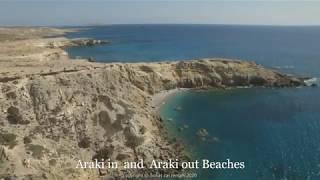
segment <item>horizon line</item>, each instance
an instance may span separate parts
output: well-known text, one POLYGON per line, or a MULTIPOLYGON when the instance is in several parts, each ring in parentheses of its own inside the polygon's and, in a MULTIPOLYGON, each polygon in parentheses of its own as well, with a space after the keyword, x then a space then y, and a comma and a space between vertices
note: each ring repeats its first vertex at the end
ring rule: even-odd
POLYGON ((94 23, 92 24, 72 25, 0 25, 0 27, 46 27, 90 27, 105 26, 124 25, 207 25, 226 26, 264 26, 283 27, 313 27, 320 26, 320 24, 274 24, 246 24, 228 23, 224 24, 216 23, 113 23, 107 24, 101 23, 94 23))

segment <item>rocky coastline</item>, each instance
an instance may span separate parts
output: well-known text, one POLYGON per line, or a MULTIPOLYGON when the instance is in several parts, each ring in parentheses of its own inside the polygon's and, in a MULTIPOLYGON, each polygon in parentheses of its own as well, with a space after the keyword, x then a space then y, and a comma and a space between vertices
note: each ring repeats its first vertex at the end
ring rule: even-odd
MULTIPOLYGON (((264 68, 252 62, 222 59, 206 59, 187 61, 148 63, 92 63, 85 59, 71 60, 63 48, 72 46, 95 45, 110 42, 87 39, 70 40, 63 37, 46 38, 57 34, 62 36, 66 31, 57 29, 25 28, 20 29, 0 28, 0 35, 0 163, 0 178, 13 177, 17 179, 29 178, 36 179, 98 179, 104 176, 122 177, 126 175, 131 175, 154 172, 153 169, 134 170, 118 169, 76 169, 77 160, 89 161, 93 159, 109 159, 121 162, 143 159, 147 164, 153 160, 182 159, 188 159, 184 152, 183 145, 167 136, 161 119, 157 114, 152 101, 154 95, 161 92, 181 88, 222 88, 243 86, 290 87, 305 86, 304 78, 288 75, 272 70, 264 68), (14 38, 22 30, 26 36, 14 38)), ((165 170, 155 170, 160 173, 165 170)))
POLYGON ((80 38, 82 39, 72 39, 62 40, 58 39, 57 41, 53 41, 47 44, 49 45, 46 45, 50 48, 63 48, 79 46, 92 46, 106 44, 112 43, 110 41, 102 40, 89 39, 85 38, 80 38))

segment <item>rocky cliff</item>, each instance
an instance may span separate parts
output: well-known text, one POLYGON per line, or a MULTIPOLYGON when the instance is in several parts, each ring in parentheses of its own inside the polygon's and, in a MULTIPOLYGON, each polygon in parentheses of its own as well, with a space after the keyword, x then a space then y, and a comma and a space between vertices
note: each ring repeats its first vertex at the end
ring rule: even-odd
MULTIPOLYGON (((142 173, 135 170, 111 169, 102 170, 94 169, 81 170, 75 168, 78 160, 89 161, 96 158, 101 159, 109 159, 120 162, 141 159, 149 163, 152 159, 159 160, 165 160, 169 158, 186 159, 183 147, 180 143, 169 138, 164 131, 162 121, 151 106, 151 99, 153 95, 161 91, 177 88, 220 88, 242 86, 284 87, 289 86, 304 86, 304 80, 264 68, 251 62, 211 59, 180 62, 145 63, 120 63, 102 64, 80 61, 71 63, 61 55, 40 62, 23 59, 14 59, 17 64, 30 65, 18 70, 10 66, 14 73, 3 70, 0 83, 0 177, 31 177, 35 179, 93 179, 105 176, 142 173)), ((42 46, 43 50, 51 51, 49 46, 42 46)), ((57 52, 63 52, 56 48, 57 52)), ((1 61, 7 65, 7 61, 1 61)))

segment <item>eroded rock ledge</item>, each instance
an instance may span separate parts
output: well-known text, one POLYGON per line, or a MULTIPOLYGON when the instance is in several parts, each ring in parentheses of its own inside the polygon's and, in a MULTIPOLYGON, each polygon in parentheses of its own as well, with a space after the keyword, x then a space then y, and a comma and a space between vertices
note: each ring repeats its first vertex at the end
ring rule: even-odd
MULTIPOLYGON (((0 177, 15 176, 19 178, 28 177, 35 179, 93 179, 105 175, 111 175, 120 176, 124 174, 133 174, 142 173, 135 170, 124 170, 120 169, 102 170, 92 169, 85 170, 75 169, 77 160, 90 161, 94 158, 101 158, 119 161, 132 161, 143 158, 147 164, 152 160, 165 160, 169 158, 186 159, 182 144, 166 136, 161 120, 155 113, 151 106, 151 96, 161 91, 177 88, 218 88, 242 86, 286 87, 305 85, 303 78, 298 78, 267 69, 250 62, 224 60, 226 59, 211 59, 180 62, 145 63, 117 63, 107 64, 91 63, 83 61, 70 61, 64 53, 60 45, 46 46, 47 42, 57 41, 57 39, 46 39, 40 42, 36 40, 32 41, 34 45, 28 40, 28 52, 23 48, 10 49, 9 53, 14 51, 14 57, 8 56, 0 58, 0 63, 6 64, 7 69, 1 69, 2 75, 0 83, 0 177), (55 53, 55 56, 42 56, 43 52, 55 53), (11 62, 6 61, 8 57, 12 58, 11 62), (39 57, 44 57, 40 62, 39 57)), ((11 42, 20 45, 15 47, 23 47, 24 42, 11 42)))
MULTIPOLYGON (((99 176, 99 172, 75 170, 75 163, 80 159, 89 161, 93 158, 102 158, 123 161, 143 158, 147 162, 154 159, 181 158, 183 148, 176 142, 169 142, 162 133, 162 125, 150 105, 150 99, 153 94, 163 90, 167 90, 175 88, 200 88, 242 86, 266 86, 270 87, 299 86, 304 85, 303 80, 260 67, 253 63, 246 62, 221 60, 203 60, 183 62, 161 63, 115 64, 108 64, 94 70, 85 70, 77 72, 60 73, 43 76, 35 75, 28 78, 19 79, 9 83, 0 83, 1 133, 11 137, 1 141, 2 148, 1 152, 6 155, 1 157, 1 161, 8 160, 0 174, 6 173, 20 176, 31 174, 40 176, 44 173, 51 177, 55 176, 63 178, 61 173, 71 178, 90 176, 94 175, 99 176)), ((126 173, 119 170, 111 171, 118 175, 126 173)), ((106 172, 100 172, 102 176, 106 172)), ((129 173, 138 173, 133 171, 129 173)))
POLYGON ((80 39, 72 39, 62 40, 52 41, 47 44, 48 47, 51 48, 63 48, 79 46, 92 46, 106 44, 112 43, 110 41, 102 40, 88 39, 82 38, 80 39))

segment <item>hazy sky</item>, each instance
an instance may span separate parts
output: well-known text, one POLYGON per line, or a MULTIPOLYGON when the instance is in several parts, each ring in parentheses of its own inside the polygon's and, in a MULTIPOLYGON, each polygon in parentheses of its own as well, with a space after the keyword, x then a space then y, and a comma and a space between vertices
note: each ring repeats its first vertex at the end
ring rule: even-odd
POLYGON ((272 0, 253 0, 249 1, 239 0, 208 0, 204 1, 200 0, 133 0, 0 0, 0 25, 81 25, 104 24, 146 24, 150 23, 167 24, 192 24, 231 24, 294 25, 320 25, 320 0, 316 1, 272 0))

